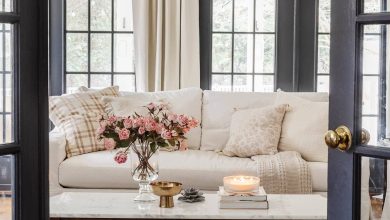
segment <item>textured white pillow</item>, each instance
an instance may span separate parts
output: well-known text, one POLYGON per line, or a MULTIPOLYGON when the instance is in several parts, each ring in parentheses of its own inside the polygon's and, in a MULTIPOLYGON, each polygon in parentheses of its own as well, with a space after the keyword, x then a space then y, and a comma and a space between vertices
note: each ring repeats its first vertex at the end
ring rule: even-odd
POLYGON ((257 155, 269 155, 277 153, 277 149, 284 115, 288 108, 288 105, 284 104, 282 105, 270 106, 254 109, 238 110, 233 114, 230 127, 230 136, 226 146, 222 152, 228 156, 250 157, 257 155))
MULTIPOLYGON (((178 114, 183 114, 194 117, 201 122, 202 89, 196 88, 188 88, 179 90, 158 92, 151 92, 137 93, 125 92, 125 96, 117 97, 106 97, 102 98, 103 103, 105 103, 105 108, 106 112, 120 116, 125 116, 132 115, 135 111, 143 114, 145 109, 141 107, 151 102, 161 102, 168 103, 169 110, 178 114)), ((201 126, 193 129, 187 134, 189 149, 200 149, 201 131, 201 126)))
POLYGON ((278 92, 275 104, 290 104, 291 109, 285 116, 283 123, 281 136, 278 148, 281 151, 296 151, 300 153, 305 160, 312 162, 327 162, 328 153, 328 149, 324 141, 324 135, 328 128, 328 102, 314 102, 282 92, 278 92))

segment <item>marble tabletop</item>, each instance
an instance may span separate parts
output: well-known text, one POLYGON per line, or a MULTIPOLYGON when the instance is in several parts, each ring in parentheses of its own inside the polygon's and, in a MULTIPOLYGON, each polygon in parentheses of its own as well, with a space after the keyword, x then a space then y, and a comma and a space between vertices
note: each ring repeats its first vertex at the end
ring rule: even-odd
POLYGON ((218 202, 218 196, 215 194, 205 194, 206 201, 192 204, 179 201, 174 197, 175 208, 159 208, 158 201, 147 203, 139 203, 132 201, 136 195, 135 193, 111 192, 65 192, 50 198, 50 218, 91 218, 138 219, 144 218, 175 219, 303 219, 326 219, 327 209, 327 199, 320 195, 280 195, 274 194, 268 195, 269 205, 269 210, 231 209, 219 209, 218 202))

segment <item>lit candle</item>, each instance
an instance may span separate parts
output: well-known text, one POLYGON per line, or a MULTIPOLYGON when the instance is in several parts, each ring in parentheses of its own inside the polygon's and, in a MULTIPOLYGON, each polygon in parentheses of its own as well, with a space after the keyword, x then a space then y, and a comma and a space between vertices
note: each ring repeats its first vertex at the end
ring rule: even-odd
POLYGON ((225 176, 223 180, 224 184, 224 189, 226 192, 237 193, 242 193, 257 192, 259 188, 259 184, 260 180, 258 177, 250 176, 227 176, 226 178, 225 176))

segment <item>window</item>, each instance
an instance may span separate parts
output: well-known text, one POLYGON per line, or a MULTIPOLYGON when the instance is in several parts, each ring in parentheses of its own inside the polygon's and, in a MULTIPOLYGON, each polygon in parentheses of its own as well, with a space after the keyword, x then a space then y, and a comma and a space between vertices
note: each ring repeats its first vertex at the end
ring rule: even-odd
POLYGON ((318 0, 317 13, 317 55, 316 70, 317 82, 316 87, 318 92, 329 92, 329 80, 330 42, 330 0, 318 0))
POLYGON ((272 92, 275 88, 275 44, 276 38, 275 27, 275 23, 276 0, 213 0, 212 9, 212 37, 211 41, 212 49, 211 54, 212 58, 211 69, 211 89, 216 91, 259 92, 272 92))
POLYGON ((65 0, 65 41, 64 45, 65 67, 65 71, 63 83, 67 93, 71 93, 80 86, 86 86, 92 88, 101 88, 113 85, 119 85, 121 90, 126 91, 135 91, 134 49, 133 36, 132 11, 132 0, 65 0))

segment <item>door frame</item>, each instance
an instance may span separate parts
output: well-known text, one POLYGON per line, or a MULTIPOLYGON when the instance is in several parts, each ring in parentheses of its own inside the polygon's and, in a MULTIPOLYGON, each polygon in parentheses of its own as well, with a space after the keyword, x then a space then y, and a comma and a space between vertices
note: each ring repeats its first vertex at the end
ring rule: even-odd
POLYGON ((34 220, 49 219, 49 202, 48 161, 48 54, 48 20, 47 16, 48 12, 48 0, 42 0, 32 1, 30 0, 12 0, 13 4, 14 12, 4 13, 0 13, 0 22, 9 23, 13 24, 13 51, 13 88, 14 106, 13 110, 14 122, 14 143, 0 145, 0 155, 6 155, 10 154, 14 156, 14 163, 13 165, 15 174, 13 184, 13 218, 17 220, 21 219, 26 220, 34 220))
POLYGON ((360 139, 361 130, 362 82, 362 54, 363 24, 390 24, 390 13, 362 14, 363 0, 331 0, 331 33, 330 66, 330 91, 329 98, 330 102, 329 113, 329 128, 334 129, 340 125, 346 125, 351 131, 353 135, 352 146, 348 152, 344 152, 334 149, 329 149, 328 180, 328 219, 360 219, 361 211, 361 161, 362 157, 369 157, 383 159, 390 159, 390 149, 376 146, 362 145, 360 139))

